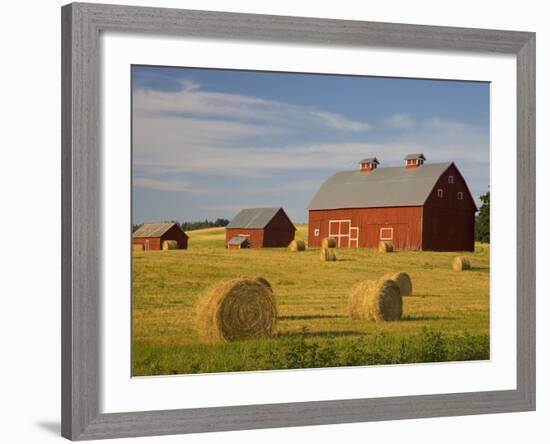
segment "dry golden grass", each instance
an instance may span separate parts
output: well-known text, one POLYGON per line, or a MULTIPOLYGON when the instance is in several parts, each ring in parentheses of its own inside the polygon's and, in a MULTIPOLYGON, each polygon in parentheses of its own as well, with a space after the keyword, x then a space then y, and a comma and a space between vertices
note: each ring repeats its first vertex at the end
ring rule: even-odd
POLYGON ((221 281, 209 288, 199 299, 196 309, 197 314, 196 327, 199 334, 203 339, 214 342, 226 342, 238 340, 268 337, 272 336, 274 332, 277 318, 277 312, 275 298, 271 289, 265 284, 257 280, 243 279, 235 279, 227 281, 221 281))
MULTIPOLYGON (((224 228, 187 231, 190 237, 188 250, 148 251, 143 258, 134 260, 132 271, 132 319, 133 375, 159 374, 144 357, 154 356, 154 363, 166 373, 179 368, 176 360, 191 360, 202 342, 195 328, 195 307, 199 297, 209 287, 219 281, 243 277, 264 276, 271 283, 276 294, 278 314, 277 335, 267 341, 277 343, 290 335, 297 335, 306 327, 310 340, 322 344, 332 336, 338 345, 384 332, 394 338, 410 337, 420 334, 425 327, 451 335, 467 332, 476 335, 489 335, 489 267, 490 245, 476 243, 476 251, 466 253, 472 266, 470 272, 456 273, 450 266, 457 252, 401 251, 397 254, 381 254, 375 249, 337 249, 338 261, 329 263, 319 260, 319 249, 310 248, 299 254, 289 254, 287 248, 226 250, 224 228), (349 319, 349 291, 360 282, 376 279, 405 269, 414 279, 414 295, 403 298, 403 318, 401 322, 377 322, 349 319)), ((205 344, 200 359, 221 359, 227 351, 225 343, 220 351, 213 345, 205 344)), ((296 239, 307 239, 307 225, 297 225, 296 239)), ((251 341, 245 341, 242 346, 247 350, 251 341)))
POLYGON ((134 244, 133 243, 132 248, 133 253, 142 252, 144 251, 144 245, 142 244, 134 244))

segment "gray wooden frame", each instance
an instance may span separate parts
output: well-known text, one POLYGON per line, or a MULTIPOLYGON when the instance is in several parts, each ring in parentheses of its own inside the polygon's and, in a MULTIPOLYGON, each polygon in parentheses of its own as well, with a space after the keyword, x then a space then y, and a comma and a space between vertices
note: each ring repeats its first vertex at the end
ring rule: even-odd
POLYGON ((535 33, 307 18, 75 3, 62 7, 62 390, 62 436, 76 440, 281 427, 535 410, 535 33), (174 35, 323 44, 337 46, 371 46, 511 54, 517 57, 517 390, 327 401, 121 413, 99 413, 100 239, 100 195, 99 80, 100 59, 99 36, 102 31, 166 34, 174 35))

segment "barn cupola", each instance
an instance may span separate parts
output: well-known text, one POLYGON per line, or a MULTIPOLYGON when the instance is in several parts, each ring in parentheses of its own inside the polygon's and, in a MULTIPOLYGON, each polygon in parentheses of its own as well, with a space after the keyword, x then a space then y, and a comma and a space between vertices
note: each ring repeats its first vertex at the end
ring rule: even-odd
POLYGON ((405 164, 406 168, 416 168, 420 166, 424 163, 426 159, 422 153, 418 153, 414 154, 410 154, 405 157, 405 164))
POLYGON ((379 164, 379 161, 374 157, 370 158, 367 158, 363 159, 359 162, 360 166, 360 171, 363 172, 369 172, 375 169, 376 169, 379 164))

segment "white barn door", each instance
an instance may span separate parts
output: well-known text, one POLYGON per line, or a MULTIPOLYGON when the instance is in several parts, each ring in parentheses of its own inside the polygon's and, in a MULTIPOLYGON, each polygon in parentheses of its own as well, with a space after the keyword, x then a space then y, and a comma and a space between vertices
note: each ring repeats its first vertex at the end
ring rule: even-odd
POLYGON ((351 226, 351 220, 329 220, 329 237, 336 239, 338 249, 339 248, 357 248, 358 244, 359 228, 351 226))

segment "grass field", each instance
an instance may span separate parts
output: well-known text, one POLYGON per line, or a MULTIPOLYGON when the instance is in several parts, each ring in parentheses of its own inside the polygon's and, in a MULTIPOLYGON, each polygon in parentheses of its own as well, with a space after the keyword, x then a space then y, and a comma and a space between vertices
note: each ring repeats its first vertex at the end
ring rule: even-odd
MULTIPOLYGON (((133 375, 150 375, 334 366, 489 359, 489 244, 477 244, 475 253, 463 253, 471 259, 473 270, 456 272, 451 269, 452 259, 458 254, 411 251, 383 254, 371 249, 336 249, 337 262, 320 262, 317 248, 293 254, 286 249, 258 249, 228 250, 224 248, 225 235, 223 228, 188 231, 189 250, 154 251, 133 255, 132 337, 133 375), (264 276, 271 282, 278 302, 279 317, 276 337, 269 339, 220 344, 201 343, 194 327, 194 306, 201 292, 216 281, 238 277, 253 277, 264 276), (348 291, 359 281, 377 278, 394 271, 407 271, 412 277, 415 295, 404 298, 404 319, 397 322, 352 321, 347 314, 348 291)), ((306 239, 307 225, 298 225, 297 239, 306 239)))

